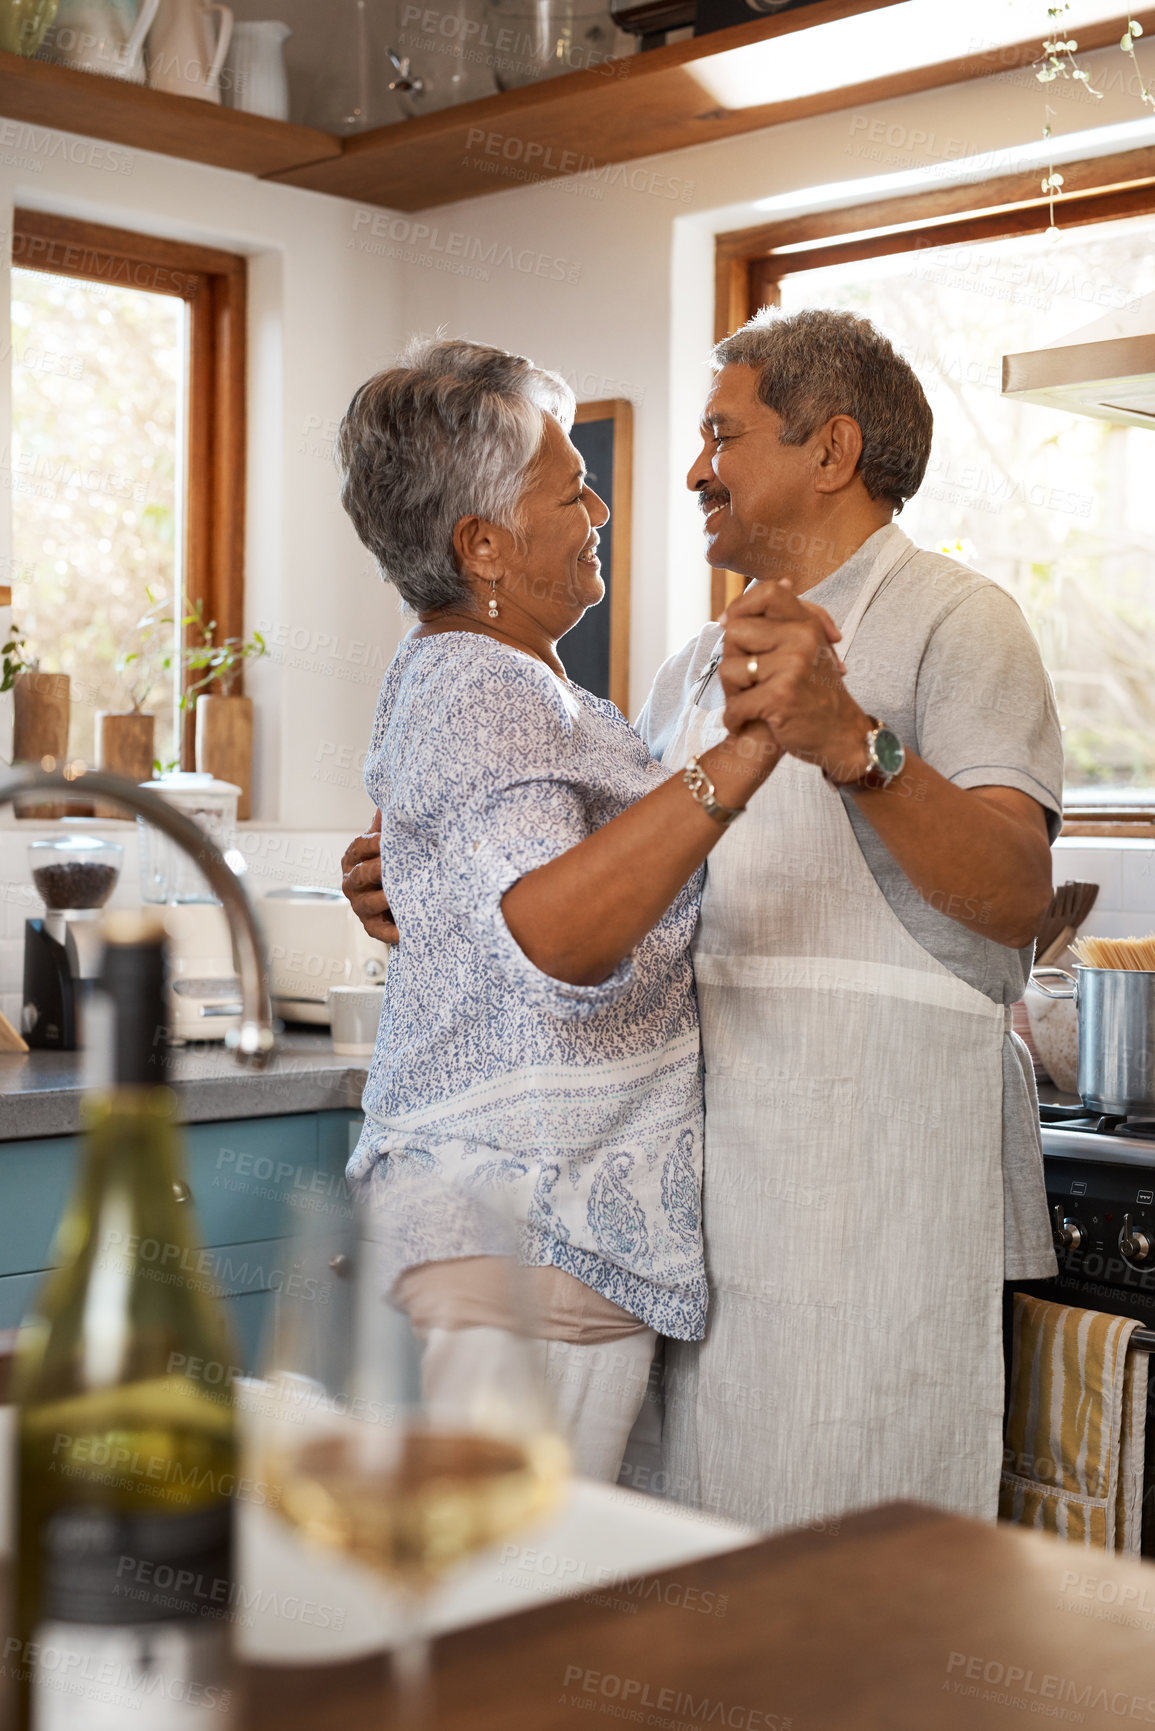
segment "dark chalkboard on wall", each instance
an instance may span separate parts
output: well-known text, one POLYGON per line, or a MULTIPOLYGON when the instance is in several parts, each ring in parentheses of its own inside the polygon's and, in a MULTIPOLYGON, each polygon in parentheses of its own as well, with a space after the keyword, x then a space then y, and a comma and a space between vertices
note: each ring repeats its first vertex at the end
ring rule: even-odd
POLYGON ((590 484, 611 510, 610 522, 601 531, 599 554, 606 595, 559 644, 559 652, 569 677, 596 695, 611 698, 628 717, 629 708, 630 529, 632 472, 632 404, 623 398, 579 404, 571 437, 586 463, 590 484))

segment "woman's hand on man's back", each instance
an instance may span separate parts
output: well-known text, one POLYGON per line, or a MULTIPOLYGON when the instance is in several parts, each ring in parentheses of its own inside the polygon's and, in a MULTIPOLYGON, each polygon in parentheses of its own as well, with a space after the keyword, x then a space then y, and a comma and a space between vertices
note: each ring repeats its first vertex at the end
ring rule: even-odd
POLYGON ((353 839, 342 857, 342 890, 367 933, 372 937, 389 944, 399 944, 400 935, 383 889, 380 850, 381 811, 377 810, 369 830, 353 839))

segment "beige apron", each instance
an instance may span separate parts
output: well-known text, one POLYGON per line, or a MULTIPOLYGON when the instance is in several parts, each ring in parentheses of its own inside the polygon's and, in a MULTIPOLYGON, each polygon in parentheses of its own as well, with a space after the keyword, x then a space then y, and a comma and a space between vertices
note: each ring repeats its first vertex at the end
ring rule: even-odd
MULTIPOLYGON (((1003 1211, 1001 1164, 1002 1052, 1008 1012, 937 962, 903 927, 872 877, 839 796, 814 767, 786 757, 710 857, 694 956, 706 1068, 705 1235, 711 1294, 707 1338, 699 1345, 668 1342, 663 1466, 670 1494, 765 1529, 829 1521, 855 1508, 908 1497, 988 1520, 995 1517, 1001 1459, 1003 1211)), ((895 528, 863 584, 838 645, 854 689, 854 632, 879 587, 915 550, 895 528)), ((675 768, 722 738, 721 708, 706 709, 690 706, 663 761, 675 768)), ((717 677, 703 695, 719 702, 717 677)))

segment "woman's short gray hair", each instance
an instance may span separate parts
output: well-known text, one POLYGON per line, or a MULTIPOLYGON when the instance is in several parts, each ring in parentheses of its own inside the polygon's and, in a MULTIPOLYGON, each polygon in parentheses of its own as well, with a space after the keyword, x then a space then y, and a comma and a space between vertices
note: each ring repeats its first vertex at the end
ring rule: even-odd
POLYGON ((711 359, 716 372, 728 365, 745 365, 759 370, 758 396, 782 420, 781 439, 784 444, 800 445, 831 418, 842 413, 857 421, 864 441, 858 469, 870 498, 887 498, 899 512, 905 500, 915 495, 924 477, 931 448, 933 415, 915 371, 871 322, 845 311, 809 308, 787 316, 765 308, 742 328, 716 345, 711 359))
POLYGON ((452 537, 458 520, 474 515, 517 533, 519 503, 542 444, 547 411, 568 431, 575 412, 575 396, 563 379, 522 357, 479 342, 422 337, 412 340, 396 365, 373 376, 356 391, 342 421, 336 443, 342 502, 359 536, 408 607, 423 612, 468 601, 472 593, 456 564, 452 537))

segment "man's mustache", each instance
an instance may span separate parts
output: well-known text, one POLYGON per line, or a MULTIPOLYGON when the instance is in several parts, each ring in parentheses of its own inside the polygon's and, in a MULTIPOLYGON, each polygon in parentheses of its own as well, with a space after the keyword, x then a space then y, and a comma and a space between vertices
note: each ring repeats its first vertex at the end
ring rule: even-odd
POLYGON ((708 514, 719 506, 728 505, 730 501, 730 496, 727 490, 723 489, 701 490, 698 495, 699 508, 704 515, 708 514))

